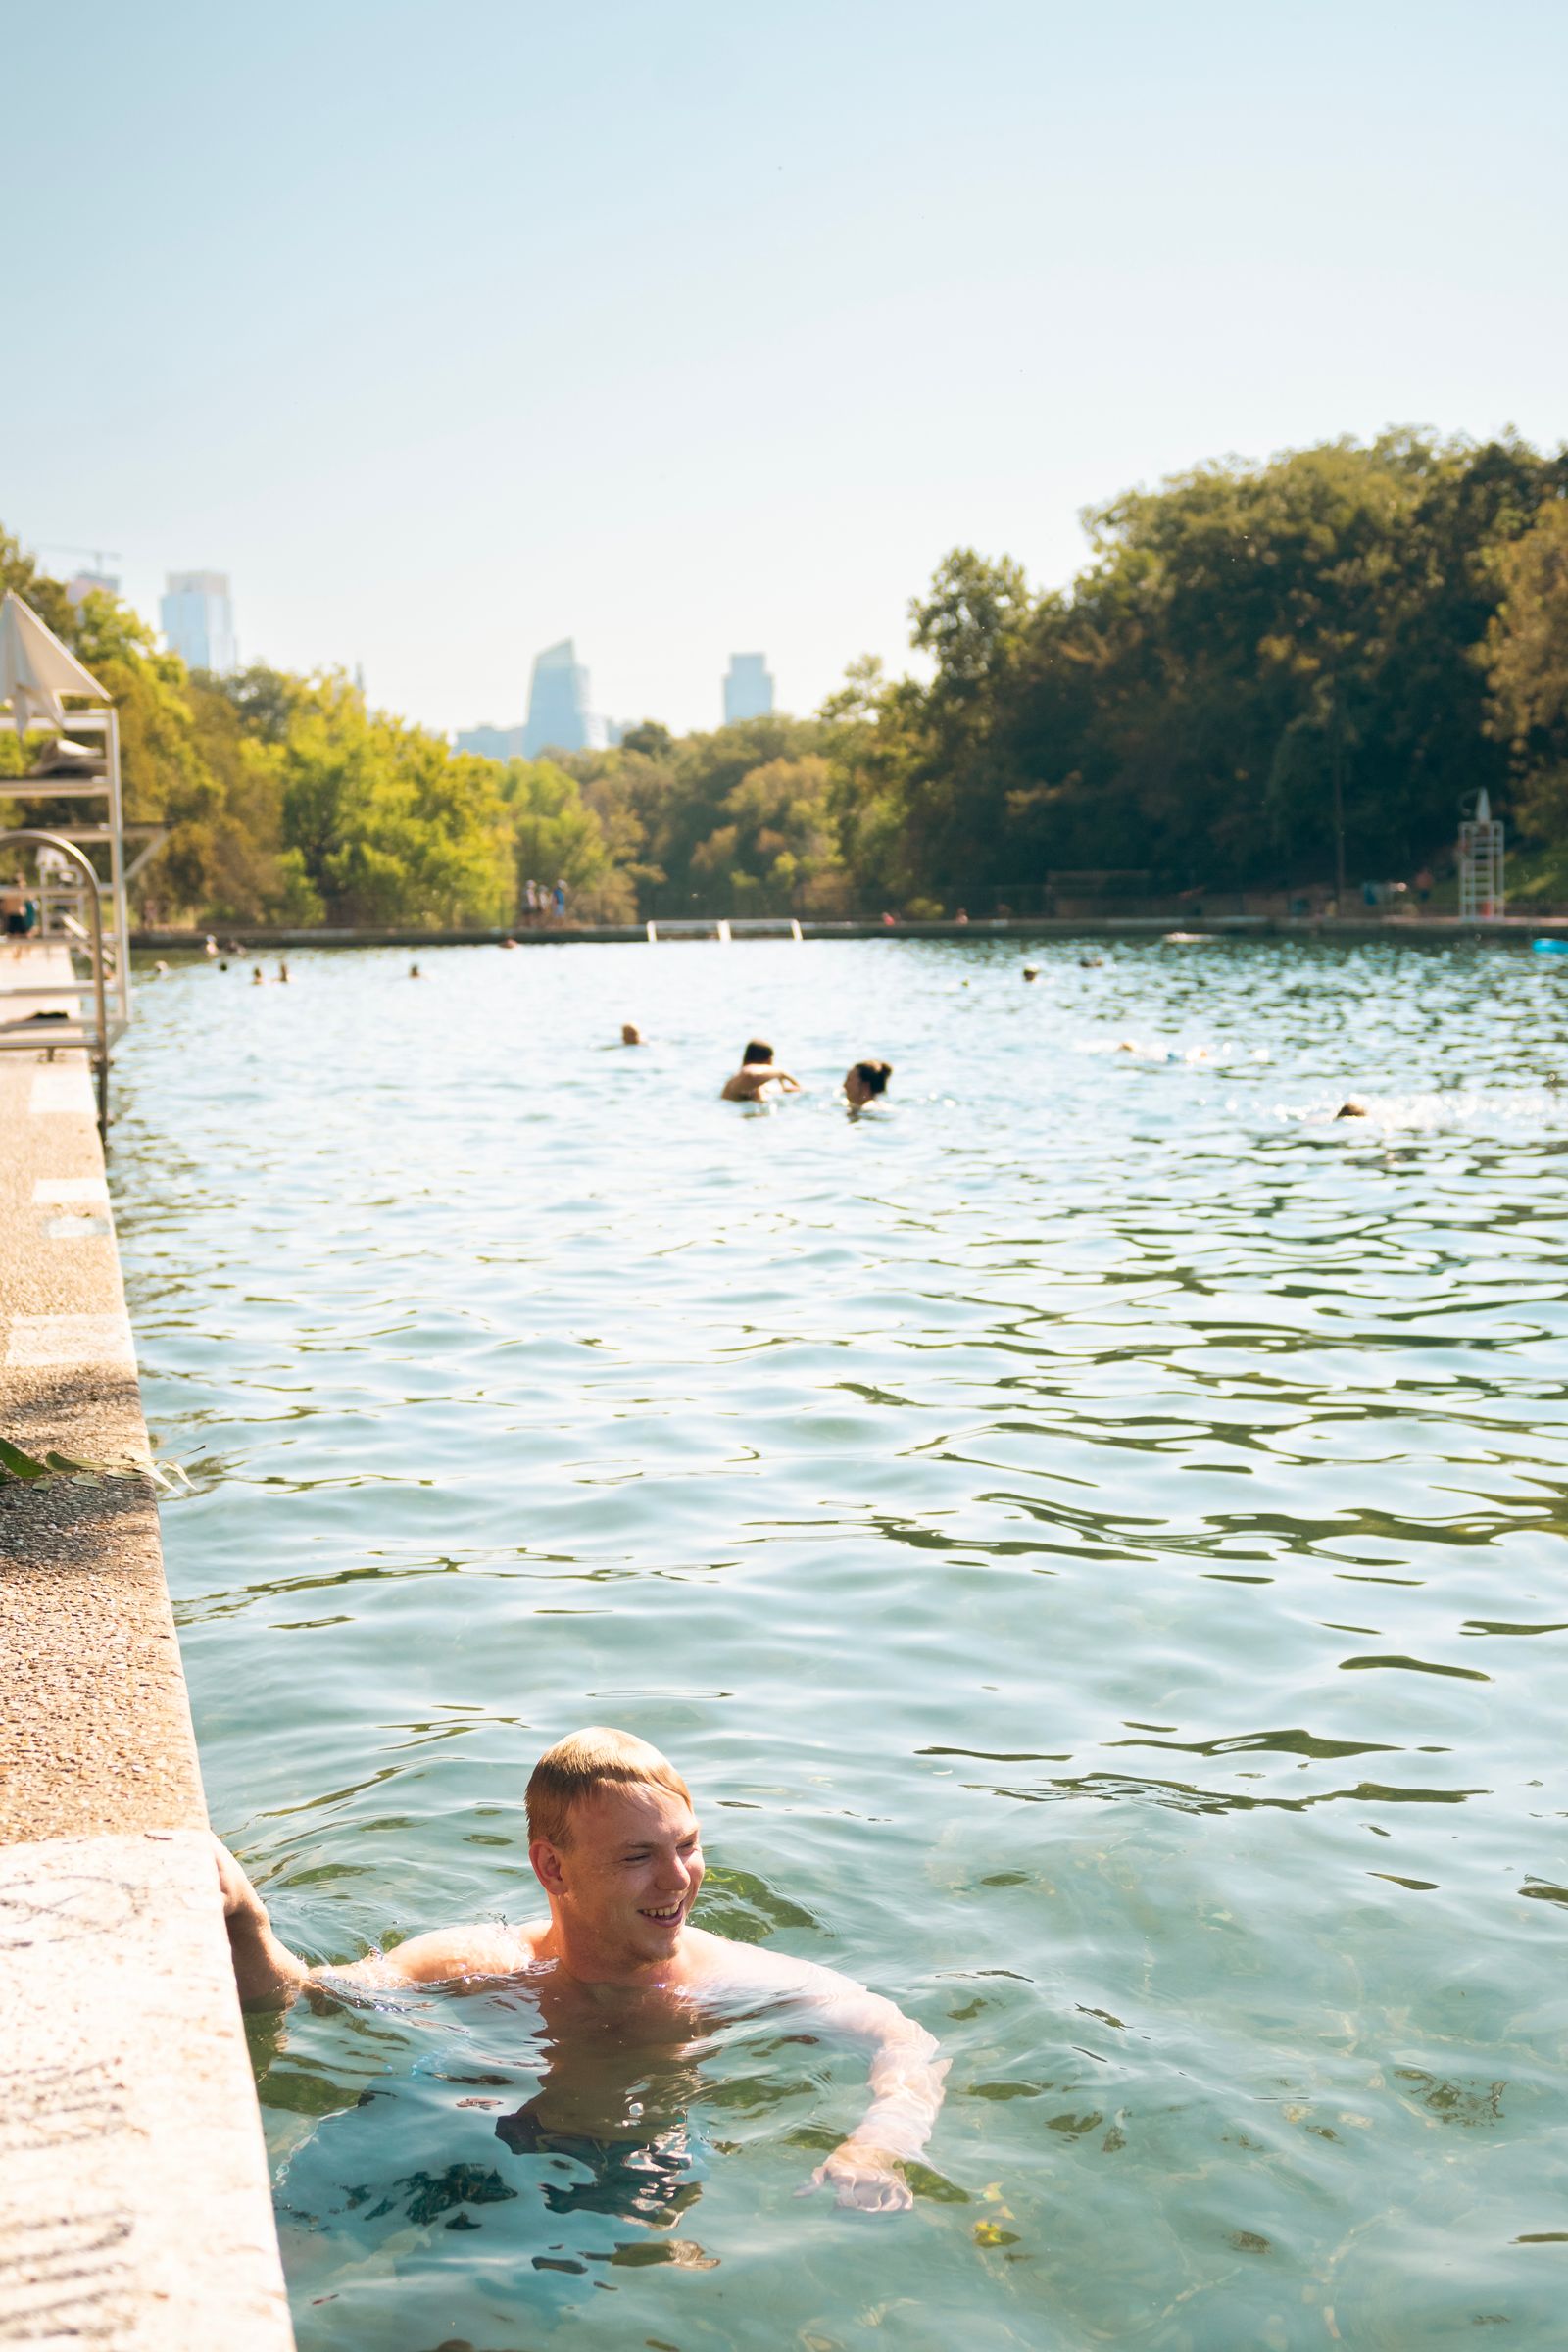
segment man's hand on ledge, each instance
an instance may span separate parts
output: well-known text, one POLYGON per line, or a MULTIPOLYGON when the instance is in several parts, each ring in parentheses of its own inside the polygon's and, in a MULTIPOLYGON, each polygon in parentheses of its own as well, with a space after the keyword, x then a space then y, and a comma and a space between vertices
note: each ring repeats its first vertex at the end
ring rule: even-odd
POLYGON ((848 2209, 874 2212, 904 2211, 912 2205, 912 2194, 894 2158, 889 2152, 853 2137, 842 2142, 814 2171, 810 2180, 798 2194, 807 2195, 825 2183, 833 2188, 838 2205, 848 2209))

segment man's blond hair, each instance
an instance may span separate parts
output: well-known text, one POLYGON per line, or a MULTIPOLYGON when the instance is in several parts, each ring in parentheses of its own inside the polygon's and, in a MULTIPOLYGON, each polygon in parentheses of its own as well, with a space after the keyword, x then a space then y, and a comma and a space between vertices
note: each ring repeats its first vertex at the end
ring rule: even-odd
POLYGON ((646 1741, 620 1730, 596 1726, 573 1733, 543 1753, 530 1776, 525 1798, 530 1844, 542 1839, 560 1847, 567 1841, 571 1809, 607 1787, 655 1786, 691 1802, 686 1783, 662 1754, 646 1741))

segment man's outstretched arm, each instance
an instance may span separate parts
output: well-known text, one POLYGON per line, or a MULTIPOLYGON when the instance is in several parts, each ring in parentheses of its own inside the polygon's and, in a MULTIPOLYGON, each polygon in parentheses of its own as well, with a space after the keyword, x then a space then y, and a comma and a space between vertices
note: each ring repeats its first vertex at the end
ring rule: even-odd
POLYGON ((374 1953, 343 1967, 313 1967, 290 1950, 273 1932, 264 1903, 236 1859, 215 1838, 214 1845, 239 1999, 246 2009, 283 2009, 309 1985, 385 1989, 511 1976, 530 1957, 516 1931, 487 1924, 437 1931, 408 1940, 389 1953, 374 1953))
POLYGON ((944 2097, 944 2084, 951 2061, 939 2059, 937 2039, 891 2002, 827 1970, 811 1972, 826 1981, 817 1996, 825 2017, 837 2031, 870 2046, 869 2083, 873 2100, 854 2132, 815 2169, 808 2186, 831 2185, 841 2205, 874 2211, 903 2210, 912 2203, 911 2191, 897 2166, 920 2153, 928 2141, 944 2097))

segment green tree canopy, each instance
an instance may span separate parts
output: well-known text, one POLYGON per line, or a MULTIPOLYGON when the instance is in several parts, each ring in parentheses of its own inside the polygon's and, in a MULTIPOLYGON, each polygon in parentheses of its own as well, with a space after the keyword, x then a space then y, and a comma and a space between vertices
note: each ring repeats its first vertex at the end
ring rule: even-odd
MULTIPOLYGON (((128 816, 172 827, 142 887, 167 917, 449 924, 514 920, 523 882, 565 880, 575 909, 606 920, 673 912, 831 911, 1034 900, 1057 874, 1137 873, 1152 891, 1321 882, 1333 873, 1337 778, 1351 874, 1394 877, 1442 855, 1477 792, 1568 857, 1568 452, 1546 457, 1510 434, 1482 444, 1402 431, 1197 468, 1088 511, 1089 561, 1068 586, 1036 592, 1014 560, 956 548, 908 610, 915 673, 896 678, 863 658, 814 719, 776 714, 683 737, 645 719, 614 749, 530 762, 479 760, 365 703, 341 675, 294 676, 258 663, 231 677, 191 676, 123 604, 95 592, 78 604, 0 531, 0 585, 14 585, 113 691, 121 711, 128 816)), ((0 776, 17 774, 27 755, 0 730, 0 776)))
POLYGON ((1517 807, 1526 827, 1544 841, 1568 844, 1568 497, 1560 497, 1543 508, 1530 529, 1499 551, 1494 566, 1501 599, 1487 631, 1486 650, 1491 697, 1491 732, 1511 747, 1518 778, 1517 807))
POLYGON ((891 893, 928 891, 952 899, 1044 884, 1054 870, 1144 869, 1153 887, 1232 887, 1323 876, 1333 868, 1333 769, 1341 767, 1351 870, 1399 874, 1452 838, 1462 800, 1484 786, 1506 798, 1508 760, 1487 730, 1484 646, 1498 597, 1497 558, 1568 485, 1568 467, 1511 439, 1476 446, 1394 432, 1367 446, 1341 440, 1252 466, 1228 461, 1118 498, 1086 515, 1092 561, 1067 591, 1031 596, 1013 564, 956 550, 913 609, 914 641, 937 664, 930 684, 855 689, 826 707, 855 788, 845 798, 846 849, 858 873, 891 893))

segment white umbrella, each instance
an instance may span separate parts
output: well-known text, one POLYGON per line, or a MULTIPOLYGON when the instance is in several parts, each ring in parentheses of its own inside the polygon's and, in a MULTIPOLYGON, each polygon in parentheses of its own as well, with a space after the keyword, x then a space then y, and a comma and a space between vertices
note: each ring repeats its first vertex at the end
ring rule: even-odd
POLYGON ((0 605, 0 701, 9 700, 18 736, 23 737, 31 723, 64 729, 67 721, 60 698, 63 693, 85 696, 102 705, 113 699, 14 590, 8 591, 0 605))

